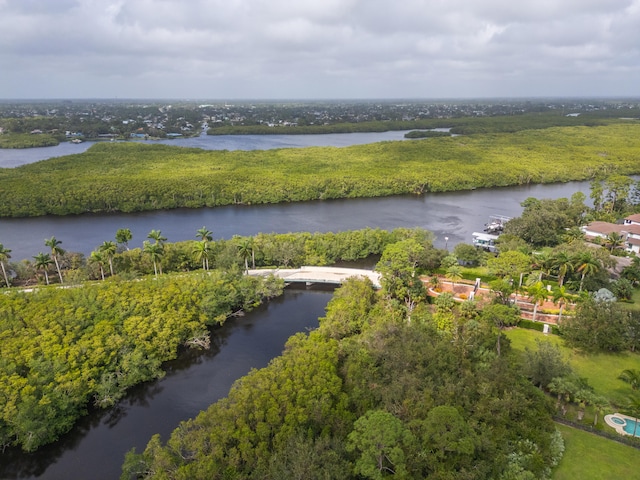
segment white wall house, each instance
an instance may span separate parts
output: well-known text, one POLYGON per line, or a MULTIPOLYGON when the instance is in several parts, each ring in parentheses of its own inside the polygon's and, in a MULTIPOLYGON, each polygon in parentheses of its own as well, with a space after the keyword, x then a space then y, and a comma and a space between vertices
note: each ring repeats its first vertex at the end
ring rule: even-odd
POLYGON ((630 252, 634 252, 640 255, 640 214, 634 214, 625 218, 623 224, 615 224, 607 222, 596 221, 580 228, 588 240, 593 240, 596 238, 606 239, 609 234, 615 232, 621 234, 625 241, 625 249, 630 252))

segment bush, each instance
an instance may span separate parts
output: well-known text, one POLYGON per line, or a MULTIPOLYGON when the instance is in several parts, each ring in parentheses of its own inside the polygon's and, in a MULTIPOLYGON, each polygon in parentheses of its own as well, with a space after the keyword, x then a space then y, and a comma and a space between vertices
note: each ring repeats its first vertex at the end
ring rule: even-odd
MULTIPOLYGON (((525 319, 521 319, 517 325, 520 328, 535 330, 540 331, 540 332, 544 331, 544 327, 545 323, 541 322, 537 322, 525 319)), ((559 335, 560 331, 558 326, 549 324, 551 328, 551 334, 559 335)))

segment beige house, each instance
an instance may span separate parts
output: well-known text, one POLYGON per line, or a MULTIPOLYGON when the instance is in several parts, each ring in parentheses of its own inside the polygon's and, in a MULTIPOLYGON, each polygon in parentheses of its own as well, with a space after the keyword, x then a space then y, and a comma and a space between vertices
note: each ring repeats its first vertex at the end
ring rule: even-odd
POLYGON ((614 232, 619 233, 624 238, 625 244, 625 249, 630 252, 634 252, 640 255, 640 214, 634 214, 625 218, 623 224, 615 224, 607 222, 596 221, 580 228, 584 233, 587 240, 593 240, 597 238, 601 238, 605 239, 610 234, 614 232))

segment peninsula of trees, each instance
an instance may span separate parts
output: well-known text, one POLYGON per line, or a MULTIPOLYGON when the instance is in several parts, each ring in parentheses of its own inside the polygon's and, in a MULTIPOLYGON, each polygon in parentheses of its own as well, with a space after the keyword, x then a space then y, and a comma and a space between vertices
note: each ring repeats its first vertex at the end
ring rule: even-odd
POLYGON ((259 151, 208 151, 159 145, 127 144, 96 144, 83 154, 57 158, 15 168, 0 170, 0 216, 24 217, 51 214, 61 215, 91 212, 126 212, 186 207, 190 208, 211 207, 232 204, 249 204, 413 194, 489 187, 590 179, 613 174, 640 174, 640 125, 631 121, 598 127, 560 127, 511 133, 487 134, 361 145, 344 148, 314 148, 259 151))

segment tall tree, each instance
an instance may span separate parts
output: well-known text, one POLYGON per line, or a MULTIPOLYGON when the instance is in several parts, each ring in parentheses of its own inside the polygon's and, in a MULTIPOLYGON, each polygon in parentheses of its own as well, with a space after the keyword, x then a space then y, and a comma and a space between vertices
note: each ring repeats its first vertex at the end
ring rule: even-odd
POLYGON ((128 242, 130 242, 132 238, 132 233, 130 229, 126 228, 121 228, 123 229, 118 229, 115 236, 115 239, 118 244, 123 245, 128 251, 129 249, 128 242))
POLYGON ((252 268, 256 269, 255 268, 254 243, 253 237, 245 237, 239 240, 238 246, 238 250, 242 259, 243 259, 245 268, 245 272, 248 272, 248 260, 250 256, 252 259, 252 268))
POLYGON ((533 313, 533 321, 536 321, 538 306, 542 304, 546 300, 550 294, 545 285, 541 282, 536 282, 535 284, 528 287, 527 289, 527 293, 529 297, 532 301, 534 306, 533 313))
POLYGON ((536 340, 537 346, 536 352, 525 348, 525 359, 524 368, 525 374, 533 383, 541 388, 546 388, 555 378, 565 376, 571 374, 571 368, 568 362, 564 358, 559 348, 547 341, 542 341, 536 340))
POLYGON ((108 262, 111 276, 115 275, 114 274, 113 263, 113 258, 117 250, 117 246, 115 242, 111 241, 105 241, 99 248, 99 250, 106 258, 108 262))
POLYGON ((62 242, 58 240, 53 236, 50 238, 45 240, 45 246, 50 247, 51 251, 51 257, 55 263, 61 284, 63 283, 63 279, 58 259, 58 256, 62 255, 66 252, 59 246, 62 242))
POLYGON ((455 294, 455 289, 456 283, 462 279, 462 269, 463 268, 458 265, 453 265, 446 270, 446 274, 448 278, 452 281, 452 289, 455 294))
POLYGON ((203 260, 203 270, 209 270, 209 242, 213 240, 212 232, 204 226, 197 230, 196 237, 201 239, 201 245, 195 247, 196 255, 203 260))
POLYGON ((5 282, 5 284, 8 288, 10 285, 5 266, 5 262, 12 257, 9 255, 12 250, 8 249, 9 248, 4 247, 4 245, 0 243, 0 266, 2 270, 5 282))
POLYGON ((411 435, 400 420, 390 413, 380 410, 371 410, 357 420, 354 424, 354 430, 348 435, 347 451, 359 452, 359 456, 355 463, 355 472, 369 478, 380 479, 390 474, 406 478, 406 456, 404 449, 411 435))
POLYGON ((601 269, 601 265, 598 259, 593 255, 589 252, 581 252, 574 260, 574 268, 576 272, 580 273, 581 277, 579 291, 582 291, 583 286, 585 277, 589 275, 593 275, 601 269))
POLYGON ((143 251, 148 254, 149 254, 152 260, 154 268, 154 273, 157 279, 158 275, 158 268, 161 275, 162 273, 161 259, 164 251, 164 247, 162 243, 152 243, 148 241, 143 241, 143 251))
POLYGON ((42 252, 39 252, 36 256, 32 257, 35 259, 35 268, 38 270, 43 270, 45 275, 46 284, 49 285, 48 268, 50 264, 51 266, 52 261, 50 255, 42 252))
POLYGON ((605 241, 605 246, 609 248, 610 252, 624 247, 625 243, 625 237, 621 234, 617 232, 611 232, 606 236, 605 241))
POLYGON ((555 289, 552 293, 553 302, 559 306, 558 324, 562 322, 562 315, 563 309, 566 304, 573 296, 567 290, 565 286, 560 286, 555 289))
POLYGON ((167 239, 166 237, 162 236, 161 231, 159 230, 151 230, 147 236, 147 238, 153 240, 157 244, 163 244, 167 239))
POLYGON ((104 257, 102 252, 98 250, 95 250, 90 253, 89 261, 98 265, 100 269, 100 272, 102 280, 106 279, 105 278, 104 271, 104 257))
POLYGON ((553 265, 557 272, 558 284, 561 288, 563 286, 565 277, 569 272, 573 271, 574 267, 572 258, 564 251, 559 251, 554 255, 553 260, 553 265))
POLYGON ((196 237, 201 239, 201 241, 212 241, 213 238, 212 235, 213 232, 209 230, 204 226, 203 227, 197 230, 196 237))
POLYGON ((628 202, 629 195, 633 182, 633 178, 623 175, 610 175, 605 181, 605 189, 607 190, 605 206, 610 213, 623 211, 628 202))
POLYGON ((490 258, 487 262, 487 266, 490 271, 496 275, 503 278, 509 277, 513 279, 519 278, 520 274, 528 272, 531 270, 531 265, 529 256, 519 251, 507 251, 503 253, 500 253, 498 257, 490 258))
POLYGON ((208 263, 209 247, 207 241, 200 241, 195 243, 193 249, 193 253, 196 257, 196 261, 202 262, 202 266, 203 270, 208 271, 208 263))

